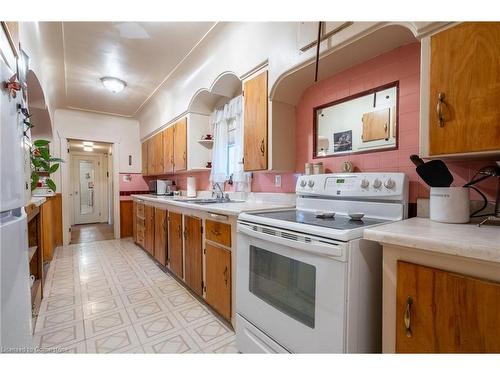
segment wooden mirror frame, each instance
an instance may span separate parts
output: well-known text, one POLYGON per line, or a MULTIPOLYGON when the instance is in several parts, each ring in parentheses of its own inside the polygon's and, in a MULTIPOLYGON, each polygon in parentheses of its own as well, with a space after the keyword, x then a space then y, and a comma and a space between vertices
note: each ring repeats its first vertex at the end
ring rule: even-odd
POLYGON ((351 95, 341 99, 313 107, 313 152, 312 159, 321 159, 333 157, 337 157, 376 152, 389 151, 398 149, 399 139, 399 103, 400 99, 399 84, 399 80, 397 80, 380 86, 351 95), (397 99, 396 103, 395 144, 393 147, 366 150, 350 152, 346 152, 339 154, 333 154, 322 156, 317 156, 317 112, 322 109, 345 102, 383 90, 396 86, 396 91, 397 99))

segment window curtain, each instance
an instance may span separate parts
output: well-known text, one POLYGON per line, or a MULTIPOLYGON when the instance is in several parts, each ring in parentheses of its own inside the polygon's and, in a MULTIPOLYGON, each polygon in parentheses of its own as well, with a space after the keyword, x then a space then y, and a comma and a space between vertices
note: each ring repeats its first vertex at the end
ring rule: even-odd
POLYGON ((236 160, 234 171, 230 171, 236 191, 249 191, 250 183, 251 173, 245 173, 243 166, 243 123, 242 119, 243 107, 243 99, 241 95, 232 99, 222 107, 217 109, 213 114, 213 124, 214 144, 212 152, 212 162, 211 183, 222 182, 229 180, 228 171, 228 157, 229 131, 234 132, 234 153, 236 160))
POLYGON ((212 165, 210 178, 211 184, 220 183, 224 183, 229 177, 227 173, 228 157, 228 124, 225 115, 225 111, 224 106, 220 108, 216 109, 212 116, 213 134, 214 143, 212 153, 212 165))
POLYGON ((235 157, 236 159, 235 168, 233 172, 233 181, 236 191, 248 191, 250 184, 250 173, 245 173, 243 165, 243 119, 242 115, 243 111, 243 99, 241 95, 234 98, 226 105, 227 109, 228 127, 230 129, 234 129, 235 135, 235 157))

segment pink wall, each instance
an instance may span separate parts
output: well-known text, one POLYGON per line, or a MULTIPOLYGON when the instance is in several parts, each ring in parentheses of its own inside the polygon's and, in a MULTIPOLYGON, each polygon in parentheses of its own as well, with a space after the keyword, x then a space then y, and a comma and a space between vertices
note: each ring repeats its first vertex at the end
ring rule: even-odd
MULTIPOLYGON (((355 166, 357 171, 370 171, 403 172, 409 176, 410 184, 410 202, 415 202, 418 197, 429 197, 429 189, 416 173, 415 168, 409 159, 410 154, 419 154, 419 108, 420 62, 420 43, 413 43, 393 50, 362 63, 324 80, 306 89, 296 107, 296 170, 299 174, 304 172, 304 163, 322 161, 327 172, 338 172, 343 161, 350 160, 355 166), (399 81, 399 121, 398 150, 368 153, 356 155, 313 159, 313 107, 330 102, 394 81, 399 81)), ((253 192, 294 192, 297 174, 291 173, 279 173, 282 177, 282 188, 277 188, 273 185, 276 173, 262 172, 254 172, 252 186, 253 192)), ((493 162, 490 160, 467 160, 447 163, 455 179, 455 186, 460 186, 471 178, 477 169, 493 162)), ((186 189, 186 177, 192 175, 197 177, 197 190, 207 190, 211 188, 209 181, 209 172, 197 172, 192 174, 185 174, 162 176, 162 178, 173 178, 180 189, 186 189)), ((492 180, 479 185, 487 194, 492 200, 496 190, 496 183, 492 180)), ((230 186, 226 184, 226 190, 233 190, 230 186)), ((473 194, 474 200, 479 197, 473 194)))
MULTIPOLYGON (((317 83, 306 90, 297 106, 296 113, 297 120, 296 129, 296 171, 303 172, 305 162, 323 162, 326 172, 339 172, 342 162, 349 160, 353 163, 357 171, 376 172, 374 171, 401 172, 408 174, 410 182, 410 202, 416 202, 417 197, 429 197, 429 188, 416 173, 415 167, 408 157, 419 152, 420 43, 413 43, 390 51, 317 83), (330 102, 394 81, 399 81, 399 119, 398 150, 353 155, 313 159, 313 107, 330 102)), ((460 186, 471 178, 477 169, 492 162, 487 160, 470 161, 446 162, 455 178, 455 186, 460 186)), ((494 195, 495 185, 493 180, 480 185, 491 199, 494 195)))
POLYGON ((148 185, 140 173, 131 174, 127 173, 119 173, 119 180, 120 200, 129 200, 130 196, 126 194, 132 192, 142 192, 148 190, 148 185), (124 181, 124 176, 130 176, 132 181, 124 181))

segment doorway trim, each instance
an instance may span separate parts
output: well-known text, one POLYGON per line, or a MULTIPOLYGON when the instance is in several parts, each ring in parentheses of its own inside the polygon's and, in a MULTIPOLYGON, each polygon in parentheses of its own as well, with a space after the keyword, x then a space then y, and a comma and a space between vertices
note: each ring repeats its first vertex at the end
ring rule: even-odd
POLYGON ((115 239, 120 239, 120 207, 119 184, 119 141, 111 137, 102 139, 95 137, 83 137, 78 135, 64 134, 58 130, 57 134, 59 138, 59 150, 55 150, 55 155, 59 151, 59 156, 67 162, 61 164, 60 171, 56 172, 56 179, 58 173, 60 174, 62 201, 62 209, 63 213, 62 217, 63 225, 63 245, 70 245, 71 237, 70 231, 71 227, 72 204, 69 195, 71 191, 70 166, 70 155, 68 145, 68 139, 85 139, 89 141, 111 143, 111 155, 108 155, 108 159, 112 164, 112 177, 110 181, 112 188, 112 215, 112 219, 115 239))

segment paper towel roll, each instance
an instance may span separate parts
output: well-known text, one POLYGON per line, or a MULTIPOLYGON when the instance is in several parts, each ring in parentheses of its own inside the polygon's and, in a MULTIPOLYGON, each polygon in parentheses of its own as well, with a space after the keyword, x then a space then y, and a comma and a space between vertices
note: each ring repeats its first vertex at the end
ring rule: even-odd
POLYGON ((196 197, 196 178, 191 176, 187 177, 187 197, 196 197))

